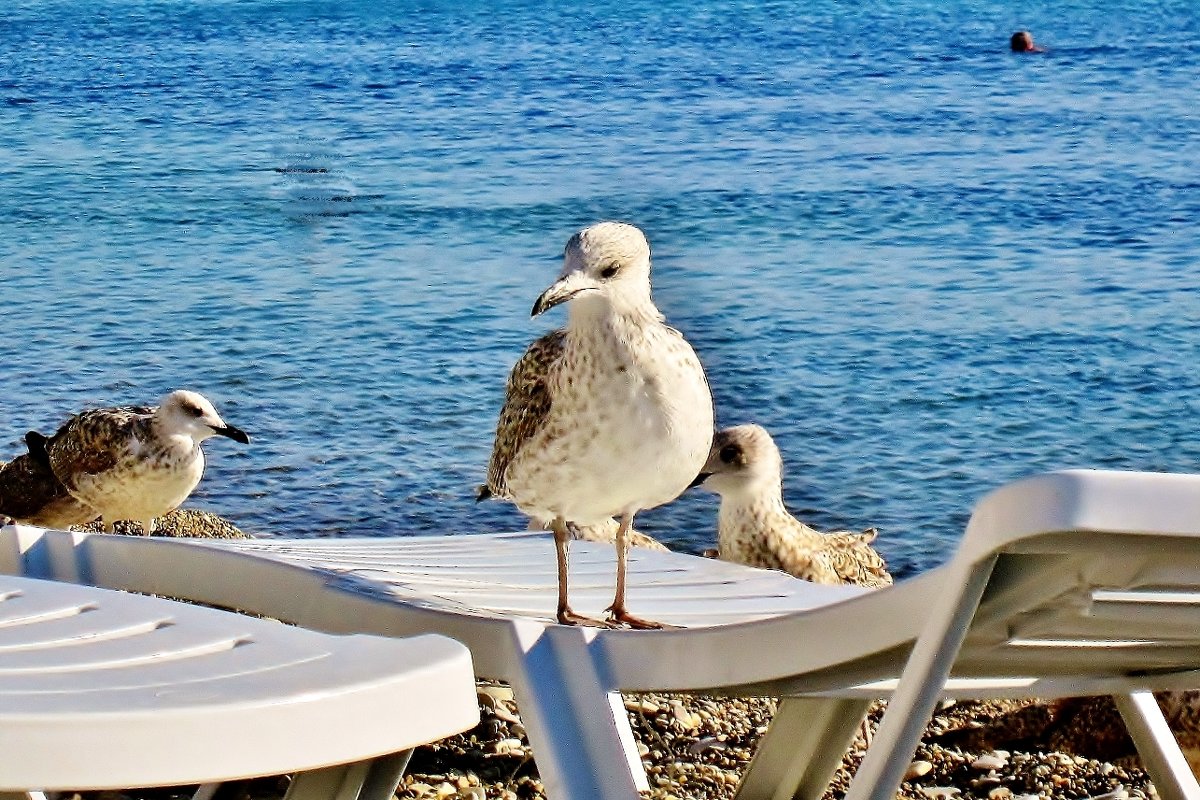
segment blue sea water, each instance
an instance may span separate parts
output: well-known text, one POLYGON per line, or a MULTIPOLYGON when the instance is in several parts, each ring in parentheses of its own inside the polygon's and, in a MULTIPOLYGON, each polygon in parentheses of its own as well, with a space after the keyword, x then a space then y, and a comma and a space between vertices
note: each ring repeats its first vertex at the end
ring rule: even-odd
MULTIPOLYGON (((53 430, 70 412, 93 405, 151 403, 173 387, 197 388, 254 438, 250 446, 211 440, 207 475, 189 504, 216 510, 257 535, 397 535, 523 528, 523 519, 507 504, 472 502, 484 474, 507 371, 529 341, 563 318, 529 320, 531 302, 554 277, 568 235, 598 219, 630 220, 646 230, 655 252, 655 299, 706 362, 721 424, 763 423, 784 451, 787 502, 816 527, 879 527, 878 544, 898 574, 911 574, 948 558, 974 501, 1005 480, 1064 466, 1189 471, 1199 470, 1200 326, 1196 271, 1200 255, 1200 12, 1193 2, 750 2, 746 0, 635 0, 592 3, 344 0, 17 0, 0 12, 0 460, 19 454, 26 429, 53 430), (1018 57, 1006 51, 1010 32, 1028 27, 1048 52, 1018 57)), ((713 545, 716 498, 694 490, 675 503, 640 515, 637 527, 689 551, 713 545)))

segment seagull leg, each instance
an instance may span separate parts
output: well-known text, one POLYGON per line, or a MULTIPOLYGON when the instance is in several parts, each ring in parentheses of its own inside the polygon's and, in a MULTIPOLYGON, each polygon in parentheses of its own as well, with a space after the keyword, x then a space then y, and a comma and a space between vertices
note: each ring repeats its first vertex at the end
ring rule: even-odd
POLYGON ((570 539, 568 524, 562 516, 558 516, 552 521, 551 526, 555 541, 558 577, 558 593, 557 620, 560 624, 571 625, 592 625, 604 627, 610 627, 606 622, 578 614, 569 607, 567 579, 568 575, 568 547, 570 539))
POLYGON ((154 532, 155 522, 153 518, 149 518, 141 521, 141 524, 143 535, 150 536, 154 532))
POLYGON ((632 526, 633 513, 624 513, 621 518, 615 538, 617 567, 615 599, 608 609, 611 621, 626 624, 632 628, 641 629, 659 629, 666 627, 661 623, 642 619, 628 613, 625 607, 626 581, 626 563, 629 544, 629 531, 632 526))

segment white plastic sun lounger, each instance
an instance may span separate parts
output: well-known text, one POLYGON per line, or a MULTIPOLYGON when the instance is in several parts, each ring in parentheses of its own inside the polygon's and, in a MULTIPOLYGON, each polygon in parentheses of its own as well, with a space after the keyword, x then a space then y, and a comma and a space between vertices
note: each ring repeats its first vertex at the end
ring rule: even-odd
MULTIPOLYGON (((1058 696, 1114 694, 1161 798, 1200 800, 1199 788, 1149 691, 1200 687, 1200 476, 1068 470, 1002 487, 979 503, 952 561, 919 577, 877 591, 815 585, 783 575, 685 555, 635 550, 630 553, 630 604, 640 615, 685 627, 676 630, 640 631, 566 627, 554 624, 555 562, 550 537, 532 533, 383 539, 275 540, 204 542, 12 530, 22 558, 105 585, 122 585, 244 608, 322 630, 406 636, 421 632, 444 632, 470 645, 478 674, 511 682, 548 794, 570 800, 631 798, 646 782, 617 692, 670 691, 786 697, 738 791, 743 798, 819 798, 872 698, 890 697, 888 709, 849 790, 851 800, 892 798, 939 696, 1058 696)), ((611 596, 612 548, 577 541, 572 545, 571 598, 581 613, 600 614, 611 596)))
MULTIPOLYGON (((218 781, 298 772, 287 791, 290 798, 314 800, 383 800, 392 797, 412 747, 473 727, 479 716, 469 651, 462 645, 440 636, 393 639, 363 635, 334 636, 234 613, 148 596, 8 574, 0 576, 0 799, 33 798, 47 790, 104 789, 203 784, 198 796, 210 795, 218 781)), ((2 566, 12 573, 19 564, 10 548, 2 566)))

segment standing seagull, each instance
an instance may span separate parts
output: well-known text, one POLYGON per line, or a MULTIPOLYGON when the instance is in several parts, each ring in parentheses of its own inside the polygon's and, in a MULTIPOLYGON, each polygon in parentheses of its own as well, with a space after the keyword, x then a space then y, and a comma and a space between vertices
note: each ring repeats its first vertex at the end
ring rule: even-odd
POLYGON ((721 496, 718 526, 719 555, 721 559, 758 567, 782 570, 798 578, 824 584, 853 584, 870 587, 889 585, 892 579, 881 556, 870 546, 876 536, 874 530, 857 533, 842 531, 822 533, 797 520, 787 511, 782 498, 782 461, 778 448, 766 430, 756 425, 743 425, 719 431, 714 438, 709 459, 695 482, 721 496))
POLYGON ((155 518, 175 508, 188 497, 202 476, 205 462, 200 443, 217 434, 245 444, 250 440, 243 431, 224 422, 208 400, 198 393, 181 390, 168 394, 157 408, 129 407, 86 410, 68 420, 51 438, 33 432, 27 438, 31 457, 47 465, 73 498, 95 510, 111 533, 116 520, 132 520, 140 523, 145 534, 152 533, 155 518))
POLYGON ((536 340, 510 372, 487 478, 479 499, 494 496, 513 501, 521 511, 554 532, 558 572, 557 620, 565 625, 594 621, 573 612, 568 602, 567 571, 568 526, 594 526, 615 515, 620 521, 615 538, 617 568, 615 593, 608 624, 624 623, 637 628, 662 627, 626 611, 626 558, 629 532, 636 512, 669 502, 680 494, 703 465, 713 437, 713 408, 710 390, 697 355, 679 332, 666 325, 650 294, 650 247, 639 228, 626 224, 605 221, 576 233, 566 245, 561 276, 534 303, 533 317, 569 300, 568 325, 536 340))

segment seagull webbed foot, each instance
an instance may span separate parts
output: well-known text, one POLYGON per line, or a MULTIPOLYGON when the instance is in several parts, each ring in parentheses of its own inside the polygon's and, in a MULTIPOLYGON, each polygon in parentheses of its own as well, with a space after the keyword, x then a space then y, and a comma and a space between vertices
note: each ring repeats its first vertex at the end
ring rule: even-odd
POLYGON ((633 629, 646 630, 668 629, 678 627, 669 624, 643 619, 631 614, 623 608, 618 609, 613 607, 608 607, 610 627, 618 627, 623 625, 633 629))
POLYGON ((576 613, 568 607, 557 610, 557 620, 559 624, 568 625, 581 625, 594 627, 611 628, 619 627, 616 623, 611 620, 603 620, 576 613))

